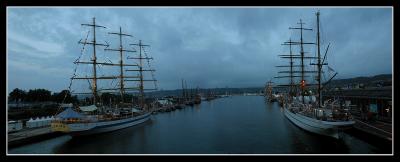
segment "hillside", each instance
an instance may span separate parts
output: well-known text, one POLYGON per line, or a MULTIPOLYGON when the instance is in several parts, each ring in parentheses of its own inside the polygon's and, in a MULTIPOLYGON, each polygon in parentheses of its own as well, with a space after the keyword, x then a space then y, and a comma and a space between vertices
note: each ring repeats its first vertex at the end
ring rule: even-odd
MULTIPOLYGON (((364 84, 366 86, 376 86, 378 82, 379 83, 380 83, 384 86, 391 86, 392 80, 392 74, 380 74, 382 75, 378 75, 370 77, 357 77, 353 78, 341 79, 332 80, 330 84, 329 83, 329 87, 342 87, 350 85, 360 84, 364 84)), ((264 88, 260 86, 261 87, 247 88, 219 88, 203 89, 199 89, 198 92, 201 93, 206 94, 210 93, 219 94, 223 94, 227 93, 231 94, 254 93, 256 93, 264 90, 264 88)), ((146 93, 147 96, 157 97, 170 96, 180 96, 182 95, 182 91, 181 89, 177 89, 175 90, 167 90, 151 92, 146 93)), ((194 93, 197 91, 194 89, 192 90, 188 90, 186 91, 190 93, 190 92, 194 93)), ((82 99, 87 96, 80 96, 79 99, 82 99)), ((90 96, 89 94, 88 97, 90 96)))
POLYGON ((349 85, 362 84, 363 84, 366 86, 375 86, 378 84, 376 83, 381 83, 382 86, 391 86, 392 80, 392 74, 380 74, 382 75, 378 75, 370 77, 359 77, 344 79, 340 79, 332 80, 330 84, 332 86, 337 87, 341 87, 349 85))

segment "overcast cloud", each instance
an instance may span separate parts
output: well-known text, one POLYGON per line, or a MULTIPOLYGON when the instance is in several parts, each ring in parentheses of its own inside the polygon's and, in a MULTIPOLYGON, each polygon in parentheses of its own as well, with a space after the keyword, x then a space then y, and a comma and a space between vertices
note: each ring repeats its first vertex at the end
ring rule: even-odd
MULTIPOLYGON (((85 39, 88 29, 79 24, 92 22, 92 17, 96 17, 96 23, 108 27, 97 31, 99 42, 110 42, 110 48, 116 48, 118 40, 116 36, 109 36, 107 32, 118 32, 120 25, 123 31, 134 36, 133 38, 124 38, 126 48, 133 48, 127 44, 136 43, 139 39, 152 46, 147 51, 155 59, 151 63, 156 70, 155 76, 158 81, 158 87, 163 90, 180 88, 180 82, 183 77, 190 87, 212 88, 219 87, 254 87, 263 86, 265 82, 278 75, 276 65, 287 64, 288 60, 281 59, 276 55, 288 53, 288 47, 280 45, 290 38, 294 40, 299 39, 299 32, 287 29, 296 26, 300 18, 305 22, 306 27, 315 28, 317 8, 159 8, 7 8, 7 35, 8 91, 17 88, 25 89, 42 88, 57 91, 67 88, 75 66, 73 62, 79 57, 82 46, 77 43, 80 39, 85 39)), ((337 78, 346 78, 358 76, 368 76, 392 72, 392 8, 321 8, 322 42, 324 52, 327 44, 331 43, 328 55, 329 66, 339 73, 337 78)), ((116 61, 118 53, 105 52, 99 48, 98 57, 116 61)), ((309 42, 315 42, 315 32, 304 31, 305 39, 309 42)), ((306 50, 310 56, 314 54, 314 47, 307 46, 306 50)), ((277 82, 285 82, 285 80, 273 80, 277 82)), ((298 52, 298 48, 294 48, 293 52, 298 52)), ((110 72, 106 70, 102 73, 110 72)))

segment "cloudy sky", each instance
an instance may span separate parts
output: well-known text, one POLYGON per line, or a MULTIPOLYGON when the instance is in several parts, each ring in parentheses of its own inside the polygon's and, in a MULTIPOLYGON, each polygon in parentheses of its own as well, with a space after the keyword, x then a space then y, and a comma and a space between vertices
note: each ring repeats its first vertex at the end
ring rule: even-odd
MULTIPOLYGON (((89 28, 80 25, 84 23, 91 23, 93 17, 96 17, 96 23, 108 27, 96 31, 97 42, 102 42, 106 41, 110 43, 110 48, 118 48, 118 38, 106 33, 111 32, 117 32, 121 26, 123 32, 133 35, 133 38, 124 38, 124 48, 133 49, 128 44, 137 43, 138 39, 150 45, 146 50, 150 56, 155 57, 150 66, 156 69, 155 76, 158 81, 158 88, 166 90, 180 88, 181 79, 185 79, 189 87, 213 88, 218 87, 248 87, 263 86, 265 82, 278 75, 279 69, 274 66, 287 64, 288 60, 281 59, 276 55, 283 54, 288 54, 288 47, 280 44, 290 39, 299 40, 299 31, 289 30, 288 27, 296 27, 301 18, 307 27, 316 29, 316 8, 159 8, 7 8, 7 42, 8 92, 17 87, 23 89, 44 88, 53 91, 67 89, 76 65, 72 63, 81 55, 82 45, 77 43, 80 39, 85 40, 89 28)), ((321 12, 322 52, 330 42, 328 57, 329 66, 339 73, 337 78, 346 78, 360 76, 368 76, 392 72, 392 8, 318 8, 321 12)), ((99 46, 97 50, 99 60, 117 62, 118 53, 105 51, 99 46)), ((304 31, 305 40, 309 42, 315 42, 315 31, 304 31)), ((86 46, 81 59, 90 60, 91 49, 86 46)), ((308 45, 305 50, 309 56, 314 56, 316 47, 308 45)), ((88 65, 77 68, 88 74, 88 65)), ((105 70, 98 72, 105 74, 112 71, 105 70)), ((299 52, 298 47, 293 47, 293 52, 299 52)), ((285 80, 274 79, 275 82, 285 82, 285 80)), ((130 53, 123 56, 134 55, 138 53, 130 53)), ((99 69, 108 69, 111 67, 99 67, 99 69)), ((91 34, 87 39, 92 39, 91 34)))

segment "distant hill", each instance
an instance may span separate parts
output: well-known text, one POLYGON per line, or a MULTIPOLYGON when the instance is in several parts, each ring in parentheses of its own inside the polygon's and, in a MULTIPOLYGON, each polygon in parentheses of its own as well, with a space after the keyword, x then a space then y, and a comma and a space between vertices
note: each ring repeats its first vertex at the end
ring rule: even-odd
MULTIPOLYGON (((252 88, 221 88, 201 89, 197 89, 199 90, 194 89, 190 90, 185 90, 189 93, 196 93, 196 91, 199 93, 205 94, 209 94, 210 93, 220 95, 228 93, 229 94, 234 94, 253 93, 257 93, 263 90, 263 88, 261 87, 256 87, 252 88)), ((176 89, 178 90, 170 90, 158 91, 154 92, 146 93, 146 95, 157 97, 170 96, 182 96, 182 90, 180 89, 176 89)))
MULTIPOLYGON (((391 86, 392 84, 392 74, 380 74, 382 75, 378 75, 370 77, 359 77, 343 79, 339 79, 333 80, 329 83, 329 87, 342 87, 350 85, 360 84, 364 84, 366 86, 376 86, 377 83, 381 83, 383 87, 384 86, 391 86)), ((220 88, 202 89, 198 89, 198 92, 201 93, 205 94, 209 93, 218 94, 223 94, 227 93, 232 94, 255 93, 262 92, 264 91, 264 86, 260 87, 246 88, 220 88)), ((175 90, 164 90, 152 92, 148 92, 147 91, 146 96, 158 97, 171 96, 180 96, 182 95, 182 91, 181 89, 177 89, 175 90)), ((192 89, 194 90, 187 90, 188 93, 195 93, 197 89, 192 89)), ((79 99, 82 99, 86 97, 90 97, 90 95, 86 95, 88 96, 78 96, 79 99)))
MULTIPOLYGON (((186 92, 190 94, 194 94, 197 92, 205 95, 210 93, 218 95, 222 95, 227 93, 230 94, 234 94, 253 93, 258 93, 264 90, 263 89, 262 87, 255 87, 253 88, 219 88, 201 89, 201 88, 197 90, 195 89, 187 89, 186 92)), ((146 96, 152 97, 159 98, 167 96, 182 96, 182 94, 183 94, 181 89, 178 89, 174 90, 163 90, 151 92, 146 92, 146 96)), ((86 97, 91 97, 91 95, 87 94, 89 95, 78 95, 78 99, 80 100, 85 98, 86 97)))
POLYGON ((341 87, 349 85, 359 84, 363 84, 366 86, 377 86, 375 85, 379 83, 383 86, 391 86, 392 82, 392 74, 381 74, 379 75, 374 76, 370 77, 359 77, 344 79, 339 79, 333 80, 329 83, 331 87, 332 86, 337 87, 341 87))

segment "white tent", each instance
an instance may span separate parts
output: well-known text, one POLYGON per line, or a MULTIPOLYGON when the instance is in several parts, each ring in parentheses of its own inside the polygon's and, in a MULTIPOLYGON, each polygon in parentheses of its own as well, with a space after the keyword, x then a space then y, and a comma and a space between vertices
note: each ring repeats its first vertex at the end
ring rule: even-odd
POLYGON ((30 117, 30 121, 29 119, 26 124, 28 128, 32 128, 37 127, 37 122, 35 122, 35 120, 31 118, 30 117))
POLYGON ((28 128, 30 128, 41 127, 50 125, 52 120, 54 120, 54 119, 53 115, 52 118, 48 116, 46 117, 38 117, 35 119, 30 118, 30 120, 28 120, 26 124, 28 128))
POLYGON ((50 117, 48 115, 44 120, 44 125, 50 125, 50 117))
POLYGON ((37 123, 37 127, 42 127, 43 125, 43 118, 41 117, 39 118, 35 121, 37 123))

